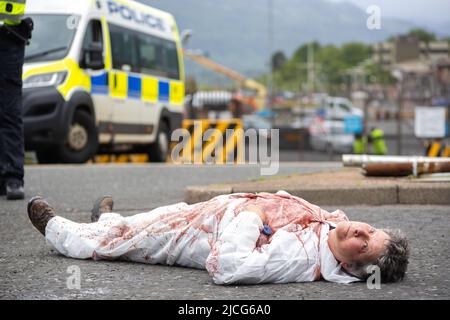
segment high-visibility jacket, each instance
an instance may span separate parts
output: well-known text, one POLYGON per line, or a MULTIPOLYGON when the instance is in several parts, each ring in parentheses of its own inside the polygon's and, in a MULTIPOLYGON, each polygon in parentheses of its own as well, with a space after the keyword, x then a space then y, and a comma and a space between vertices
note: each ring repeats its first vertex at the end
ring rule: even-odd
POLYGON ((356 138, 355 139, 353 143, 353 153, 356 154, 366 154, 367 152, 367 146, 368 140, 366 136, 362 136, 364 137, 356 138))
POLYGON ((380 129, 375 129, 371 131, 370 135, 372 143, 372 153, 376 155, 386 155, 387 153, 387 148, 384 139, 384 132, 380 129))
POLYGON ((0 0, 0 21, 4 22, 7 25, 16 25, 20 24, 22 18, 25 13, 26 0, 8 0, 6 1, 0 0))

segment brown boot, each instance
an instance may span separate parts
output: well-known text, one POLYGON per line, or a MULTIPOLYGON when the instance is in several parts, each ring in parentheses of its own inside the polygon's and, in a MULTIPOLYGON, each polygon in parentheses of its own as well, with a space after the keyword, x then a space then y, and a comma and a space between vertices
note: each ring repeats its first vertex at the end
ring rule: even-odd
POLYGON ((101 214, 105 213, 112 212, 114 203, 112 197, 110 196, 102 196, 95 201, 93 208, 91 211, 91 222, 97 222, 99 219, 101 214))
POLYGON ((33 197, 28 203, 27 209, 29 218, 36 229, 40 232, 45 236, 45 232, 46 226, 49 220, 55 217, 55 212, 51 205, 47 202, 41 197, 33 197))

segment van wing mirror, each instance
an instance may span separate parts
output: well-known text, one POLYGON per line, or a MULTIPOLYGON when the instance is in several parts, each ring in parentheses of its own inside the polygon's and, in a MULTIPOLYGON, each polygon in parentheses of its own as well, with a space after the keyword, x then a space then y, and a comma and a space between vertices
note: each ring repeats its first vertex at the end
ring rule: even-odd
POLYGON ((82 65, 84 68, 88 68, 96 70, 105 68, 104 67, 103 56, 103 44, 100 42, 93 42, 83 49, 83 56, 82 65))

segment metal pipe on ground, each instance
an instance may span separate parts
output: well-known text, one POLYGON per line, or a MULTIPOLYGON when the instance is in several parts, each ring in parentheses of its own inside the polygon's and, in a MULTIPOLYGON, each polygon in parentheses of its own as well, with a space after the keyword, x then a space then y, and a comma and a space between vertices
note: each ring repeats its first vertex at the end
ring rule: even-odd
POLYGON ((405 176, 412 175, 416 177, 422 174, 441 173, 450 172, 450 161, 444 162, 438 162, 413 162, 391 163, 364 163, 362 167, 366 176, 405 176))
POLYGON ((443 162, 450 162, 450 157, 435 157, 413 156, 387 156, 367 155, 363 155, 345 154, 341 156, 344 167, 360 167, 364 164, 373 163, 412 163, 443 162))

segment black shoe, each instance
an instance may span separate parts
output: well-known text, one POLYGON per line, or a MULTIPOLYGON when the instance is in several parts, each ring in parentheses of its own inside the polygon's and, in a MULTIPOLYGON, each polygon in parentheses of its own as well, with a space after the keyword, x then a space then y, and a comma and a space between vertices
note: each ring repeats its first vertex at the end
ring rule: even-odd
POLYGON ((46 226, 49 220, 55 217, 55 212, 51 205, 42 198, 40 197, 33 197, 28 203, 27 207, 28 215, 31 221, 35 228, 45 236, 45 232, 46 226))
POLYGON ((91 211, 91 222, 97 222, 99 219, 101 214, 104 213, 112 212, 114 203, 112 197, 110 196, 102 196, 95 201, 93 208, 91 211))
POLYGON ((22 183, 17 181, 8 181, 6 185, 6 195, 8 200, 17 200, 24 199, 24 189, 22 183))

